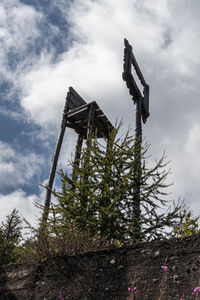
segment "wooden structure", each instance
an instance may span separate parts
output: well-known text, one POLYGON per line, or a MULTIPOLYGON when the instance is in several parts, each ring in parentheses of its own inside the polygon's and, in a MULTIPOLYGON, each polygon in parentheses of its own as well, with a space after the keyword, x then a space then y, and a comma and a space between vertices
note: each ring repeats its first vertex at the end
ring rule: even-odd
MULTIPOLYGON (((79 162, 80 156, 83 140, 84 139, 88 140, 91 136, 94 131, 96 132, 98 138, 109 138, 109 132, 114 128, 110 122, 99 107, 95 101, 88 103, 71 87, 70 87, 67 95, 64 109, 60 132, 55 151, 53 159, 52 166, 47 186, 47 190, 46 194, 45 205, 42 220, 45 221, 47 220, 50 203, 51 195, 52 188, 55 175, 60 151, 63 140, 66 127, 74 129, 78 136, 75 155, 75 162, 78 166, 79 162)), ((76 179, 73 171, 72 179, 76 179)))
POLYGON ((124 57, 123 72, 122 77, 126 84, 130 94, 133 100, 135 109, 135 147, 134 178, 135 185, 134 190, 134 197, 133 201, 134 205, 134 219, 133 224, 135 231, 135 239, 138 240, 140 239, 140 217, 141 213, 140 208, 140 201, 141 171, 141 157, 142 135, 142 119, 144 124, 149 116, 149 86, 146 82, 136 60, 132 50, 132 46, 129 43, 125 38, 124 43, 125 46, 124 51, 124 57), (141 92, 132 73, 132 69, 133 67, 137 76, 144 90, 141 92))
POLYGON ((77 134, 83 136, 84 139, 87 139, 92 130, 97 130, 97 137, 100 138, 106 137, 108 139, 109 131, 114 128, 110 122, 99 107, 97 103, 94 101, 87 103, 80 96, 71 86, 66 99, 67 105, 65 113, 64 111, 65 125, 66 127, 73 128, 77 134))
POLYGON ((149 116, 149 86, 146 82, 140 69, 138 65, 134 55, 132 51, 132 47, 129 43, 125 38, 124 42, 125 46, 124 51, 124 59, 123 72, 122 76, 124 81, 126 81, 126 84, 129 90, 129 92, 133 99, 135 105, 138 100, 141 104, 141 116, 143 120, 144 124, 149 116), (133 68, 134 68, 139 80, 140 80, 141 84, 143 87, 143 93, 142 93, 137 85, 136 81, 133 76, 131 71, 133 66, 133 68))

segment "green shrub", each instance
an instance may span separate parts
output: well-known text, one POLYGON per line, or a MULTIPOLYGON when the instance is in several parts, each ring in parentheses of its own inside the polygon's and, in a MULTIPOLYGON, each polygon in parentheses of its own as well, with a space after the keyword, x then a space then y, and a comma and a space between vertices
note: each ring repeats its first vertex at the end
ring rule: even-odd
POLYGON ((199 216, 197 217, 192 216, 192 211, 190 210, 184 209, 184 216, 180 223, 174 228, 175 237, 185 237, 200 233, 199 232, 199 223, 198 225, 199 216))
POLYGON ((19 258, 21 254, 19 245, 22 238, 22 236, 21 229, 22 229, 21 225, 22 221, 16 209, 14 209, 11 214, 6 217, 6 221, 1 223, 0 230, 0 265, 4 264, 15 263, 19 258))

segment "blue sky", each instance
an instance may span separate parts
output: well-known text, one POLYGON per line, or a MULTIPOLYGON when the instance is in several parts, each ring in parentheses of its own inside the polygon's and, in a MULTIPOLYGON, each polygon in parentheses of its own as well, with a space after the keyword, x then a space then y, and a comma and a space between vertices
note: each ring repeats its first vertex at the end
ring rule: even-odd
MULTIPOLYGON (((46 183, 62 116, 62 112, 68 87, 72 86, 88 101, 96 100, 99 105, 114 125, 116 118, 125 120, 122 131, 126 131, 129 125, 134 126, 134 108, 129 94, 121 75, 123 60, 123 40, 125 36, 133 46, 134 52, 146 80, 151 87, 150 102, 150 117, 143 128, 144 135, 151 144, 151 163, 165 151, 170 161, 171 173, 169 181, 174 181, 174 185, 168 190, 172 194, 168 197, 177 201, 180 196, 191 207, 196 215, 200 214, 199 198, 200 150, 200 122, 199 117, 200 109, 199 96, 200 39, 199 32, 200 22, 199 18, 200 2, 190 0, 125 0, 76 0, 72 1, 62 0, 2 0, 0 4, 0 61, 1 65, 0 80, 0 197, 1 204, 0 221, 15 207, 32 222, 38 214, 32 201, 44 202, 45 192, 39 185, 46 183)), ((76 135, 72 130, 67 129, 58 167, 66 168, 68 160, 75 147, 76 135)))

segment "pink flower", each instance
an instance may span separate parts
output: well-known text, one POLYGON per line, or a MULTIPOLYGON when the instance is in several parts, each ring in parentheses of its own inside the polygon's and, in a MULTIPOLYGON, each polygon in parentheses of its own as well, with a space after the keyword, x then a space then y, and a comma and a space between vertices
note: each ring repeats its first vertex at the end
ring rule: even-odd
POLYGON ((64 300, 64 298, 61 292, 60 295, 59 294, 58 299, 63 300, 64 300))
POLYGON ((136 293, 136 289, 138 288, 135 287, 129 287, 128 290, 129 291, 136 293))
POLYGON ((168 271, 168 267, 166 266, 161 266, 161 267, 166 273, 168 271))
POLYGON ((200 291, 200 287, 198 286, 194 288, 192 295, 194 294, 198 295, 198 294, 200 291))

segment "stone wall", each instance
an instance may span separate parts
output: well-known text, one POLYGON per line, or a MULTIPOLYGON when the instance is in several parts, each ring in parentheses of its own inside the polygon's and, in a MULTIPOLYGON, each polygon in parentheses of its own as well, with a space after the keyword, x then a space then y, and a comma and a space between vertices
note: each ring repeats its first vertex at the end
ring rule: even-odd
POLYGON ((129 285, 135 277, 137 287, 140 292, 140 300, 151 300, 158 299, 159 291, 159 285, 162 275, 161 265, 168 265, 168 277, 166 293, 166 300, 179 300, 184 293, 184 300, 189 300, 194 299, 192 292, 194 288, 199 285, 200 273, 200 234, 187 238, 153 242, 134 245, 124 248, 118 248, 111 250, 107 250, 96 252, 85 253, 81 255, 73 256, 58 257, 41 263, 29 265, 3 266, 0 270, 0 299, 36 299, 56 300, 61 292, 64 299, 74 300, 76 299, 85 300, 102 299, 123 300, 127 299, 129 285))

